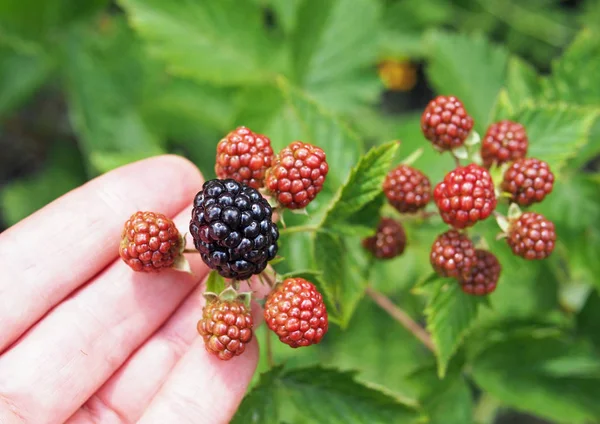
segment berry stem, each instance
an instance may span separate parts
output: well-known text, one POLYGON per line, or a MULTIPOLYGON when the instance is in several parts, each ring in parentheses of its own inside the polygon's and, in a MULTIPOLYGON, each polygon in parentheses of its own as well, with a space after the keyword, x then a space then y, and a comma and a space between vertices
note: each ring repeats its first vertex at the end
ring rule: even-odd
POLYGON ((317 232, 321 231, 319 227, 310 225, 303 225, 301 226, 297 226, 284 228, 279 231, 280 235, 284 235, 302 232, 317 232))
POLYGON ((270 329, 266 329, 266 334, 265 339, 266 349, 267 361, 269 368, 273 368, 274 364, 273 350, 272 343, 272 332, 270 329))
POLYGON ((460 160, 456 155, 452 154, 453 157, 455 162, 456 167, 460 167, 461 165, 460 160))
POLYGON ((374 302, 384 310, 394 319, 398 322, 424 344, 427 348, 433 352, 436 350, 429 334, 403 310, 397 306, 388 298, 383 294, 368 286, 365 293, 372 298, 374 302))
POLYGON ((194 249, 189 249, 187 248, 183 250, 183 253, 188 253, 199 254, 198 250, 194 249))

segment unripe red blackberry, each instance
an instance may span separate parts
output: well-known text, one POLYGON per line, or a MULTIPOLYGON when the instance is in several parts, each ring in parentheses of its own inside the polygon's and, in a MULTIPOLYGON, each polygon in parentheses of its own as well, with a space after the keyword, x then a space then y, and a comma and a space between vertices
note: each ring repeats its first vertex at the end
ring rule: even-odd
POLYGON ((322 296, 311 282, 301 278, 287 278, 268 295, 264 308, 264 316, 267 326, 279 336, 280 341, 294 348, 306 346, 319 343, 328 330, 328 316, 322 296))
POLYGON ((139 211, 133 214, 126 222, 123 229, 119 252, 122 259, 135 271, 152 272, 171 267, 181 252, 183 244, 183 239, 172 220, 159 213, 139 211))
POLYGON ((247 128, 242 126, 226 135, 217 145, 217 153, 215 169, 216 174, 219 179, 225 179, 230 178, 256 189, 263 187, 266 170, 271 166, 273 158, 273 152, 269 138, 263 135, 255 133, 247 128))
POLYGON ((499 165, 525 157, 528 149, 528 138, 524 126, 519 123, 507 120, 503 120, 490 125, 482 141, 481 150, 481 155, 484 165, 488 168, 494 164, 499 165))
POLYGON ((406 235, 403 227, 401 223, 393 219, 383 217, 380 221, 375 235, 364 239, 363 242, 363 247, 370 251, 374 256, 380 259, 390 259, 402 254, 404 251, 406 244, 406 235))
POLYGON ((437 237, 432 246, 430 257, 430 261, 433 268, 438 274, 445 277, 468 278, 470 270, 476 260, 475 249, 473 244, 466 234, 462 234, 455 230, 450 230, 437 237))
POLYGON ((442 96, 440 95, 429 102, 422 115, 421 120, 421 128, 425 137, 435 145, 439 150, 450 150, 462 146, 467 138, 473 127, 474 123, 472 118, 466 111, 461 101, 457 98, 453 96, 442 96))
POLYGON ((227 300, 218 299, 207 303, 203 309, 203 314, 202 318, 197 325, 197 330, 204 340, 206 350, 215 355, 222 360, 228 360, 243 353, 247 345, 251 340, 253 336, 253 321, 250 308, 241 300, 227 300))
POLYGON ((476 249, 476 258, 467 276, 459 280, 462 290, 468 294, 480 296, 486 295, 493 292, 496 288, 501 270, 501 266, 496 256, 488 251, 476 249))
POLYGON ((517 219, 510 224, 508 232, 507 242, 515 255, 520 256, 528 260, 544 259, 550 255, 554 249, 556 240, 555 226, 553 222, 547 219, 543 215, 533 212, 525 212, 517 219))
POLYGON ((322 189, 328 170, 325 152, 319 147, 306 143, 295 141, 275 156, 272 167, 267 170, 265 184, 267 189, 275 198, 281 206, 290 209, 303 209, 313 200, 322 189))
POLYGON ((554 180, 554 176, 546 162, 532 158, 524 158, 515 162, 505 171, 503 181, 501 187, 503 191, 511 194, 511 200, 522 206, 528 206, 534 203, 543 201, 546 196, 552 192, 554 180))
POLYGON ((447 224, 460 229, 472 226, 477 222, 486 219, 495 209, 497 203, 492 179, 488 171, 484 168, 475 164, 471 164, 465 167, 458 167, 446 175, 443 181, 434 188, 434 199, 439 209, 442 218, 447 224))
POLYGON ((386 196, 392 206, 401 213, 413 213, 425 207, 431 199, 431 184, 427 176, 420 171, 407 165, 400 165, 388 173, 383 184, 383 189, 386 196))

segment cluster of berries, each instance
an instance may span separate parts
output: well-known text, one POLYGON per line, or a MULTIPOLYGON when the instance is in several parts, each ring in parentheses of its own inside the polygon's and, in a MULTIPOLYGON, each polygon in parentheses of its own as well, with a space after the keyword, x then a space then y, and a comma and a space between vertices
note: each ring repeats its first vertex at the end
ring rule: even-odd
MULTIPOLYGON (((207 350, 223 360, 228 360, 243 353, 253 336, 253 323, 250 305, 251 293, 237 293, 237 282, 263 273, 270 261, 276 257, 278 250, 279 229, 273 219, 273 208, 263 193, 273 201, 278 209, 301 209, 306 207, 322 189, 328 170, 325 152, 318 147, 297 140, 274 156, 269 138, 240 126, 218 142, 215 170, 218 178, 205 182, 193 200, 189 230, 195 245, 204 263, 222 278, 228 279, 227 287, 220 293, 205 293, 206 303, 197 330, 204 340, 207 350)), ((328 317, 322 296, 313 283, 301 278, 289 278, 274 284, 264 304, 264 317, 268 327, 277 334, 281 341, 295 348, 319 343, 328 329, 328 317)), ((124 225, 119 255, 135 271, 154 272, 173 267, 183 269, 185 241, 173 222, 163 214, 151 212, 136 212, 124 225)))
MULTIPOLYGON (((433 244, 430 256, 431 265, 439 275, 456 278, 466 293, 476 295, 486 295, 495 290, 502 267, 495 255, 487 250, 477 249, 464 230, 494 214, 498 202, 497 192, 514 204, 523 207, 542 201, 553 189, 554 177, 547 163, 534 158, 527 158, 528 140, 524 126, 519 123, 503 120, 490 125, 481 144, 480 154, 482 166, 475 163, 455 167, 432 191, 430 181, 422 172, 404 164, 392 170, 387 176, 383 184, 383 189, 391 205, 400 213, 413 213, 425 207, 432 197, 444 222, 453 228, 438 236, 433 244), (502 182, 496 187, 488 170, 493 167, 504 169, 502 182)), ((460 100, 453 96, 438 96, 428 104, 421 118, 421 128, 425 137, 441 152, 462 148, 473 130, 474 119, 468 114, 460 100)), ((527 211, 510 217, 504 236, 513 253, 528 260, 543 259, 551 254, 555 245, 556 237, 554 224, 539 213, 527 211)), ((403 252, 406 238, 401 224, 385 217, 381 222, 374 236, 365 240, 362 244, 378 258, 390 258, 403 252)))

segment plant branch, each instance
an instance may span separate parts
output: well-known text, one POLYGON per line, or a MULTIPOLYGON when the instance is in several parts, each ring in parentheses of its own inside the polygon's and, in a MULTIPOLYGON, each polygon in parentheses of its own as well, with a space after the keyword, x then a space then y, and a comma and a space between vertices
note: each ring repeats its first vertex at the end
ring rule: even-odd
POLYGON ((434 345, 428 332, 417 323, 403 310, 397 306, 388 298, 386 296, 370 287, 367 287, 366 292, 373 300, 376 303, 392 317, 424 344, 427 348, 433 352, 435 349, 434 345))
POLYGON ((187 249, 187 248, 183 250, 183 253, 192 253, 199 254, 198 250, 194 249, 187 249))

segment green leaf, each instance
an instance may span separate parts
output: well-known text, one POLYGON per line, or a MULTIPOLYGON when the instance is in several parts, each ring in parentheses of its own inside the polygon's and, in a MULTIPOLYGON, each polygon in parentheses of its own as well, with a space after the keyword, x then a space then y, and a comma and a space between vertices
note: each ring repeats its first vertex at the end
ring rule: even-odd
POLYGON ((409 382, 418 389, 419 396, 419 400, 428 416, 429 419, 428 424, 469 424, 473 423, 473 398, 470 387, 461 374, 459 367, 455 367, 449 371, 445 378, 441 379, 438 377, 435 364, 431 365, 421 367, 411 373, 408 378, 409 382))
POLYGON ((268 81, 270 77, 266 66, 271 63, 269 56, 269 41, 264 30, 261 7, 250 1, 223 0, 215 2, 167 2, 160 0, 120 0, 120 4, 127 12, 134 28, 147 40, 150 51, 154 56, 165 62, 172 73, 221 85, 233 85, 248 84, 268 81))
POLYGON ((354 104, 362 99, 368 101, 375 100, 379 90, 379 83, 375 72, 371 70, 365 75, 360 72, 370 67, 376 59, 379 18, 378 2, 373 0, 355 0, 350 8, 344 0, 304 0, 300 5, 297 16, 297 26, 291 38, 291 52, 295 82, 321 103, 331 107, 335 110, 348 110, 354 104))
POLYGON ((44 83, 49 76, 54 65, 52 59, 42 52, 19 52, 0 41, 0 116, 3 116, 22 104, 30 96, 44 83))
POLYGON ((473 362, 473 377, 479 386, 509 406, 553 420, 572 424, 596 422, 600 416, 600 405, 597 401, 600 396, 600 362, 597 355, 587 347, 564 338, 549 338, 534 339, 528 336, 517 337, 489 345, 473 362))
POLYGON ((71 24, 75 23, 92 15, 103 8, 109 2, 105 0, 89 0, 85 1, 73 0, 56 0, 40 2, 36 0, 26 0, 12 1, 0 1, 0 33, 28 41, 47 42, 54 39, 68 28, 71 24))
POLYGON ((400 144, 394 141, 373 148, 363 156, 351 173, 346 182, 340 189, 331 204, 321 224, 321 228, 334 228, 348 220, 355 214, 377 199, 379 205, 381 201, 382 185, 400 144))
POLYGON ((440 279, 436 284, 425 308, 425 314, 427 318, 427 329, 430 333, 436 349, 436 354, 438 361, 438 375, 442 378, 445 374, 450 360, 462 343, 464 338, 473 325, 477 315, 478 305, 482 302, 479 298, 465 294, 460 288, 459 283, 453 279, 440 279))
POLYGON ((123 163, 162 153, 161 143, 140 112, 140 104, 143 97, 146 63, 140 53, 138 44, 130 31, 122 22, 117 20, 101 33, 90 30, 74 31, 66 44, 66 57, 65 74, 71 121, 80 138, 82 149, 90 162, 93 171, 104 172, 123 163))
POLYGON ((13 181, 2 188, 0 192, 0 204, 4 221, 10 226, 31 214, 62 195, 84 183, 86 180, 84 171, 81 166, 81 159, 76 148, 65 143, 55 143, 51 150, 47 164, 40 172, 29 177, 13 181))
POLYGON ((262 375, 259 383, 244 400, 232 422, 233 424, 242 423, 316 422, 339 423, 388 423, 392 422, 407 424, 421 422, 421 417, 415 404, 383 391, 373 386, 364 384, 357 381, 353 372, 322 368, 317 366, 286 371, 281 367, 277 367, 262 375))
POLYGON ((272 9, 276 17, 275 24, 282 28, 284 33, 287 34, 291 33, 296 27, 298 11, 299 6, 303 0, 266 0, 266 5, 272 9))
POLYGON ((509 97, 514 104, 518 105, 530 99, 537 98, 541 89, 541 79, 534 67, 517 57, 511 56, 509 59, 506 78, 506 85, 505 87, 509 97))
POLYGON ((462 100, 467 111, 473 116, 477 130, 482 134, 490 121, 490 117, 494 102, 505 81, 508 53, 504 48, 493 45, 480 35, 471 36, 460 34, 453 34, 434 32, 428 40, 428 50, 429 62, 427 70, 427 75, 437 92, 448 95, 455 95, 462 100))
POLYGON ((596 350, 600 352, 600 295, 597 290, 592 290, 589 294, 584 306, 577 315, 577 330, 579 334, 585 337, 588 337, 590 341, 595 345, 596 350))
POLYGON ((523 124, 527 130, 529 141, 529 148, 528 155, 548 162, 554 173, 558 174, 569 159, 575 156, 577 152, 588 140, 591 128, 599 114, 599 110, 563 104, 532 104, 528 103, 518 108, 509 116, 496 116, 496 119, 512 119, 523 124))
POLYGON ((545 95, 549 100, 568 102, 580 105, 591 105, 600 106, 600 88, 590 76, 600 74, 600 34, 584 28, 560 58, 553 62, 551 76, 544 81, 545 95))
MULTIPOLYGON (((584 28, 578 35, 573 42, 561 57, 553 63, 551 76, 544 80, 544 95, 551 100, 566 102, 579 105, 585 105, 600 108, 600 89, 590 76, 600 74, 600 34, 584 28)), ((578 153, 577 157, 572 160, 572 168, 578 168, 584 165, 587 161, 591 160, 600 153, 600 122, 595 123, 590 140, 578 153)))

